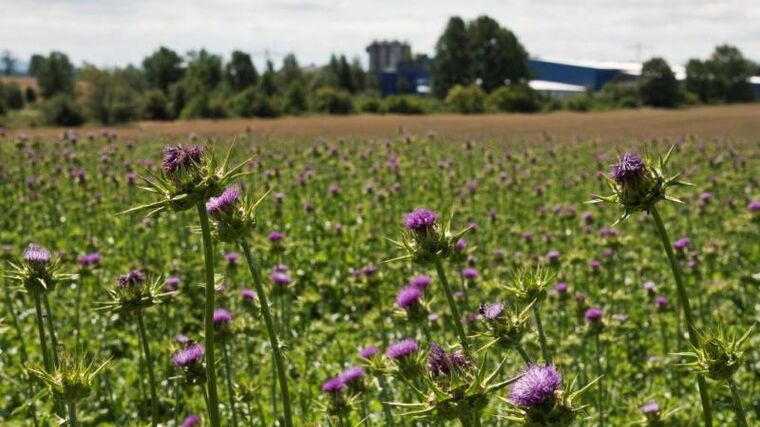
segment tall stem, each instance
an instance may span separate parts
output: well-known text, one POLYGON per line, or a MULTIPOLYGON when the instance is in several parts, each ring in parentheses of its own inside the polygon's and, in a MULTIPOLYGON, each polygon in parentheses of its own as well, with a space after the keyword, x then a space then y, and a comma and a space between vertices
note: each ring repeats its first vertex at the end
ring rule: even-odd
POLYGON ((532 365, 533 363, 529 355, 527 354, 522 345, 518 343, 515 348, 528 366, 532 365))
POLYGON ((441 260, 438 258, 435 259, 435 265, 439 279, 440 280, 449 305, 451 310, 453 319, 452 320, 456 332, 463 349, 467 353, 469 353, 469 349, 466 335, 462 326, 460 313, 453 296, 452 290, 447 279, 441 260))
MULTIPOLYGON (((654 204, 650 210, 656 226, 657 232, 661 240, 671 266, 672 271, 677 285, 678 299, 683 311, 691 345, 695 348, 699 348, 698 336, 693 319, 690 305, 680 267, 673 252, 672 246, 661 218, 654 204)), ((697 381, 702 405, 704 421, 706 427, 712 427, 712 416, 711 405, 708 393, 706 380, 703 375, 697 375, 697 381)))
POLYGON ((744 409, 741 400, 739 392, 738 387, 733 378, 729 376, 728 382, 728 386, 731 392, 733 403, 733 409, 736 415, 737 425, 741 427, 747 427, 746 417, 744 409))
POLYGON ((597 376, 599 377, 598 390, 598 407, 597 407, 599 415, 599 427, 604 427, 604 396, 603 371, 601 361, 600 334, 598 332, 595 336, 595 352, 596 364, 597 376))
POLYGON ((46 372, 51 373, 53 372, 53 367, 51 362, 50 355, 48 349, 44 325, 41 302, 41 298, 39 294, 35 294, 34 298, 35 302, 36 316, 38 330, 40 341, 40 345, 42 353, 44 367, 46 372))
POLYGON ((153 367, 153 363, 151 355, 143 318, 142 310, 138 309, 137 314, 138 323, 141 342, 148 372, 149 381, 151 396, 151 416, 152 424, 154 427, 158 425, 158 405, 156 385, 153 367))
POLYGON ((68 404, 68 424, 66 424, 70 427, 77 427, 78 425, 76 413, 76 403, 72 402, 68 404))
POLYGON ((230 404, 232 415, 232 426, 237 427, 237 417, 235 405, 234 393, 234 389, 232 379, 232 372, 229 358, 228 354, 227 343, 226 340, 222 345, 223 361, 224 359, 226 377, 228 396, 230 404))
POLYGON ((57 354, 58 344, 54 326, 54 321, 47 296, 47 292, 42 295, 42 300, 45 307, 47 322, 48 329, 51 339, 51 343, 52 347, 51 350, 52 362, 55 367, 59 366, 58 356, 57 354))
POLYGON ((215 341, 214 343, 213 315, 215 303, 214 263, 213 246, 207 213, 203 202, 198 202, 197 209, 201 227, 204 250, 206 283, 205 286, 205 294, 206 298, 205 307, 205 318, 204 322, 206 362, 206 373, 208 400, 208 414, 211 426, 217 426, 221 425, 219 412, 218 397, 216 383, 216 362, 214 349, 215 341))
POLYGON ((253 277, 261 308, 271 345, 276 369, 278 374, 279 381, 284 414, 284 421, 285 427, 293 427, 291 408, 284 362, 282 351, 278 341, 278 336, 275 329, 262 281, 260 272, 251 253, 249 243, 241 239, 240 244, 246 258, 250 272, 253 277))
POLYGON ((545 336, 541 320, 540 313, 540 309, 537 303, 533 305, 533 310, 541 348, 543 358, 545 363, 550 363, 551 361, 548 350, 545 336))

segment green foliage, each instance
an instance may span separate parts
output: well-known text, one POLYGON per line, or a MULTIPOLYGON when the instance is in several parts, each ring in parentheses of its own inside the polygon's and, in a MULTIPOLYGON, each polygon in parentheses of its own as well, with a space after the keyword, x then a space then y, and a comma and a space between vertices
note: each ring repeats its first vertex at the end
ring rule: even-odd
POLYGON ((235 91, 240 91, 249 87, 257 84, 259 76, 250 56, 243 52, 237 50, 232 53, 231 61, 226 65, 225 76, 231 87, 235 91))
POLYGON ((0 81, 0 104, 4 104, 9 110, 18 110, 24 107, 24 99, 21 88, 16 83, 2 84, 0 81))
POLYGON ((637 85, 629 83, 620 83, 612 82, 603 86, 601 90, 593 96, 594 108, 601 109, 632 108, 637 108, 641 106, 642 102, 639 89, 637 85))
POLYGON ((36 102, 37 98, 37 94, 35 90, 31 87, 27 87, 24 92, 24 96, 27 103, 31 104, 36 102))
POLYGON ((592 108, 593 102, 593 97, 587 93, 576 95, 563 99, 561 103, 563 109, 566 109, 572 111, 583 112, 588 111, 592 108))
POLYGON ((383 102, 383 100, 377 96, 371 95, 366 96, 361 96, 356 99, 357 108, 359 112, 366 113, 385 113, 383 102))
POLYGON ((294 80, 287 89, 284 99, 284 111, 289 114, 300 114, 308 110, 308 95, 302 83, 298 80, 294 80))
POLYGON ((539 95, 527 85, 519 84, 513 84, 500 87, 489 94, 486 100, 486 105, 490 108, 494 110, 506 112, 537 112, 540 108, 539 95))
POLYGON ((319 88, 316 92, 314 100, 315 104, 314 106, 316 111, 339 115, 350 114, 353 110, 353 103, 350 95, 351 94, 344 90, 327 86, 319 88))
POLYGON ((190 53, 187 66, 182 81, 192 93, 207 92, 213 91, 221 83, 223 76, 221 56, 210 54, 204 49, 199 51, 190 53))
POLYGON ((686 66, 686 89, 696 94, 703 103, 730 102, 746 102, 754 99, 754 93, 748 79, 754 74, 754 66, 751 61, 746 59, 738 48, 728 45, 722 45, 717 47, 709 59, 704 61, 697 59, 691 59, 686 66))
POLYGON ((440 98, 445 98, 451 88, 456 85, 466 85, 470 83, 472 78, 471 71, 471 53, 469 49, 469 37, 464 20, 457 16, 450 18, 443 33, 439 38, 436 45, 436 53, 434 63, 433 85, 434 93, 440 98))
POLYGON ((642 72, 638 79, 638 83, 641 99, 644 105, 656 107, 662 107, 671 108, 676 106, 680 97, 679 92, 679 85, 674 74, 665 60, 661 58, 653 58, 642 64, 642 72))
POLYGON ((92 66, 88 66, 80 72, 80 79, 87 88, 83 103, 88 115, 93 119, 103 124, 111 124, 128 122, 139 118, 141 107, 141 95, 139 90, 133 87, 126 70, 100 70, 92 66))
POLYGON ((85 123, 86 119, 82 109, 70 95, 61 94, 44 101, 41 107, 41 111, 44 122, 49 125, 66 126, 79 126, 85 123))
POLYGON ((160 90, 148 90, 143 97, 142 112, 142 118, 149 120, 169 120, 173 118, 173 115, 170 106, 169 98, 160 90))
POLYGON ((161 46, 158 50, 144 59, 142 63, 145 77, 152 88, 157 88, 161 90, 165 93, 168 93, 170 86, 182 78, 183 72, 182 64, 183 60, 176 52, 163 46, 161 46))
POLYGON ((475 85, 464 86, 456 85, 449 90, 445 102, 451 108, 458 113, 469 114, 483 113, 485 109, 484 105, 486 97, 485 92, 479 86, 475 85))
POLYGON ((39 56, 35 56, 33 66, 31 67, 37 80, 42 96, 46 98, 52 97, 58 94, 73 94, 74 90, 74 80, 75 74, 74 67, 70 62, 68 56, 63 53, 54 51, 46 58, 39 56))
POLYGON ((230 110, 236 115, 242 117, 260 117, 269 118, 279 116, 281 112, 272 97, 267 96, 256 87, 251 87, 236 95, 230 100, 229 105, 230 110))
POLYGON ((389 113, 398 114, 422 114, 426 113, 425 107, 421 101, 420 97, 412 95, 402 95, 398 96, 390 96, 384 99, 384 111, 389 113))
POLYGON ((180 113, 180 118, 184 119, 199 118, 223 118, 228 116, 223 100, 209 93, 204 92, 191 97, 180 113))

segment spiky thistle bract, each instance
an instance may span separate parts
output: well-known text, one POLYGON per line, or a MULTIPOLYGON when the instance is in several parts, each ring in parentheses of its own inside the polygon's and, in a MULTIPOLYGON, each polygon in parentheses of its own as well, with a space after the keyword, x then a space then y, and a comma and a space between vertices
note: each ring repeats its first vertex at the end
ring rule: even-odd
POLYGON ((675 355, 682 356, 692 359, 693 361, 683 364, 696 372, 701 373, 712 379, 719 380, 727 380, 733 376, 743 362, 745 353, 744 346, 754 330, 754 324, 740 337, 727 333, 722 328, 715 332, 707 330, 699 333, 698 341, 699 345, 690 352, 675 353, 675 355))
POLYGON ((680 173, 673 175, 667 175, 665 171, 675 146, 671 146, 666 154, 653 159, 647 157, 643 159, 634 153, 627 153, 621 156, 620 162, 612 166, 612 176, 602 175, 613 194, 604 196, 596 195, 587 203, 607 203, 619 205, 624 209, 621 216, 614 224, 623 221, 638 211, 648 212, 653 205, 662 200, 666 200, 678 203, 684 203, 667 192, 671 187, 678 186, 691 185, 690 183, 680 180, 680 173))
POLYGON ((60 365, 50 372, 34 367, 27 368, 28 372, 34 377, 40 380, 46 387, 47 392, 57 401, 66 402, 67 404, 74 403, 89 396, 92 391, 92 380, 107 366, 109 359, 97 365, 94 357, 89 360, 87 354, 74 353, 76 354, 63 353, 60 365))

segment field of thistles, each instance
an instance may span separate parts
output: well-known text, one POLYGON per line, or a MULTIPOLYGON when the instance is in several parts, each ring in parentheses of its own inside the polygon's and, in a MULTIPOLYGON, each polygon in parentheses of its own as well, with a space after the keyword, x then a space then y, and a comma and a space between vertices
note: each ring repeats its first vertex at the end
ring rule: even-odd
POLYGON ((760 307, 760 144, 698 139, 634 141, 618 145, 581 141, 510 142, 445 140, 432 134, 387 140, 263 140, 246 135, 220 140, 144 138, 132 141, 106 132, 81 137, 71 134, 45 141, 0 135, 2 298, 0 313, 0 425, 17 426, 499 426, 751 426, 760 424, 760 337, 753 329, 760 307))

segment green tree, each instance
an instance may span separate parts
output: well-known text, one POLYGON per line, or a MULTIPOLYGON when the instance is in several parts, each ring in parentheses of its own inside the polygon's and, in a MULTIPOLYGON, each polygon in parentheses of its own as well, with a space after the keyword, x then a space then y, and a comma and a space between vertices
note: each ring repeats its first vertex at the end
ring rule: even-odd
POLYGON ((668 64, 664 59, 656 57, 649 60, 643 64, 641 74, 638 79, 639 92, 644 105, 671 108, 677 105, 679 98, 679 86, 675 76, 668 64))
POLYGON ((486 100, 486 104, 492 109, 507 112, 536 112, 540 107, 539 98, 535 91, 528 86, 523 84, 516 84, 512 85, 506 85, 499 88, 490 93, 486 100))
POLYGON ((481 86, 487 93, 507 83, 518 83, 528 78, 529 74, 527 65, 528 53, 511 31, 500 26, 498 22, 487 16, 481 16, 468 24, 468 46, 471 57, 471 76, 481 82, 481 86))
POLYGON ((170 86, 181 79, 183 74, 182 59, 176 52, 163 46, 144 59, 142 64, 145 76, 151 87, 161 89, 164 93, 168 93, 170 86))
POLYGON ((709 68, 708 62, 697 59, 690 59, 686 65, 686 79, 685 84, 687 91, 696 94, 702 103, 707 103, 719 101, 721 95, 709 68))
POLYGON ((74 83, 75 71, 73 66, 69 60, 68 56, 60 52, 55 51, 50 53, 48 57, 34 66, 34 70, 42 96, 46 98, 52 97, 58 94, 72 94, 74 90, 74 83))
POLYGON ((28 70, 29 75, 36 77, 39 72, 42 68, 46 60, 45 56, 38 54, 33 54, 30 59, 29 63, 28 70))
POLYGON ((222 60, 220 56, 208 53, 204 48, 199 51, 193 51, 188 54, 188 63, 184 74, 183 81, 187 86, 187 89, 194 93, 198 94, 208 92, 214 90, 223 79, 222 60))
POLYGON ((349 93, 345 90, 327 86, 317 89, 315 96, 315 109, 318 111, 325 112, 331 114, 350 114, 353 110, 352 98, 349 93))
POLYGON ((469 84, 471 80, 471 58, 469 48, 469 39, 465 22, 459 17, 455 16, 450 18, 444 32, 439 38, 436 45, 436 53, 433 65, 433 87, 435 95, 444 99, 452 86, 469 84))
POLYGON ((263 94, 269 97, 275 96, 278 92, 277 87, 275 80, 275 73, 273 63, 268 59, 266 69, 261 78, 259 84, 259 88, 263 94))
POLYGON ((24 104, 24 98, 23 93, 21 89, 18 84, 14 83, 10 83, 2 85, 2 89, 0 92, 3 96, 0 96, 0 103, 4 103, 7 108, 13 110, 18 110, 23 108, 24 104))
POLYGON ((716 48, 711 57, 708 63, 717 81, 718 88, 721 90, 724 100, 728 102, 742 102, 751 101, 754 97, 754 93, 751 85, 749 79, 753 74, 753 66, 752 62, 746 59, 738 48, 730 45, 721 45, 716 48))
POLYGON ((139 118, 141 107, 140 92, 130 84, 130 76, 128 70, 102 70, 90 65, 81 70, 80 77, 88 89, 83 101, 86 112, 92 119, 104 124, 110 124, 128 122, 139 118))
POLYGON ((304 78, 303 73, 294 54, 288 54, 283 59, 283 63, 281 68, 277 73, 277 84, 281 87, 289 87, 294 83, 304 83, 304 78))
POLYGON ((70 95, 61 93, 45 101, 42 106, 41 111, 43 119, 46 124, 61 126, 80 126, 86 121, 85 116, 81 108, 73 99, 70 95))
POLYGON ((3 71, 6 76, 13 75, 15 71, 15 67, 17 60, 9 50, 5 50, 2 55, 1 60, 3 64, 3 71))
POLYGON ((298 81, 294 81, 289 85, 285 95, 285 112, 292 114, 299 114, 308 110, 308 99, 306 91, 302 83, 298 81))
POLYGON ((232 89, 237 92, 249 87, 257 84, 259 77, 250 55, 237 50, 232 53, 231 61, 226 66, 226 71, 225 76, 232 89))

